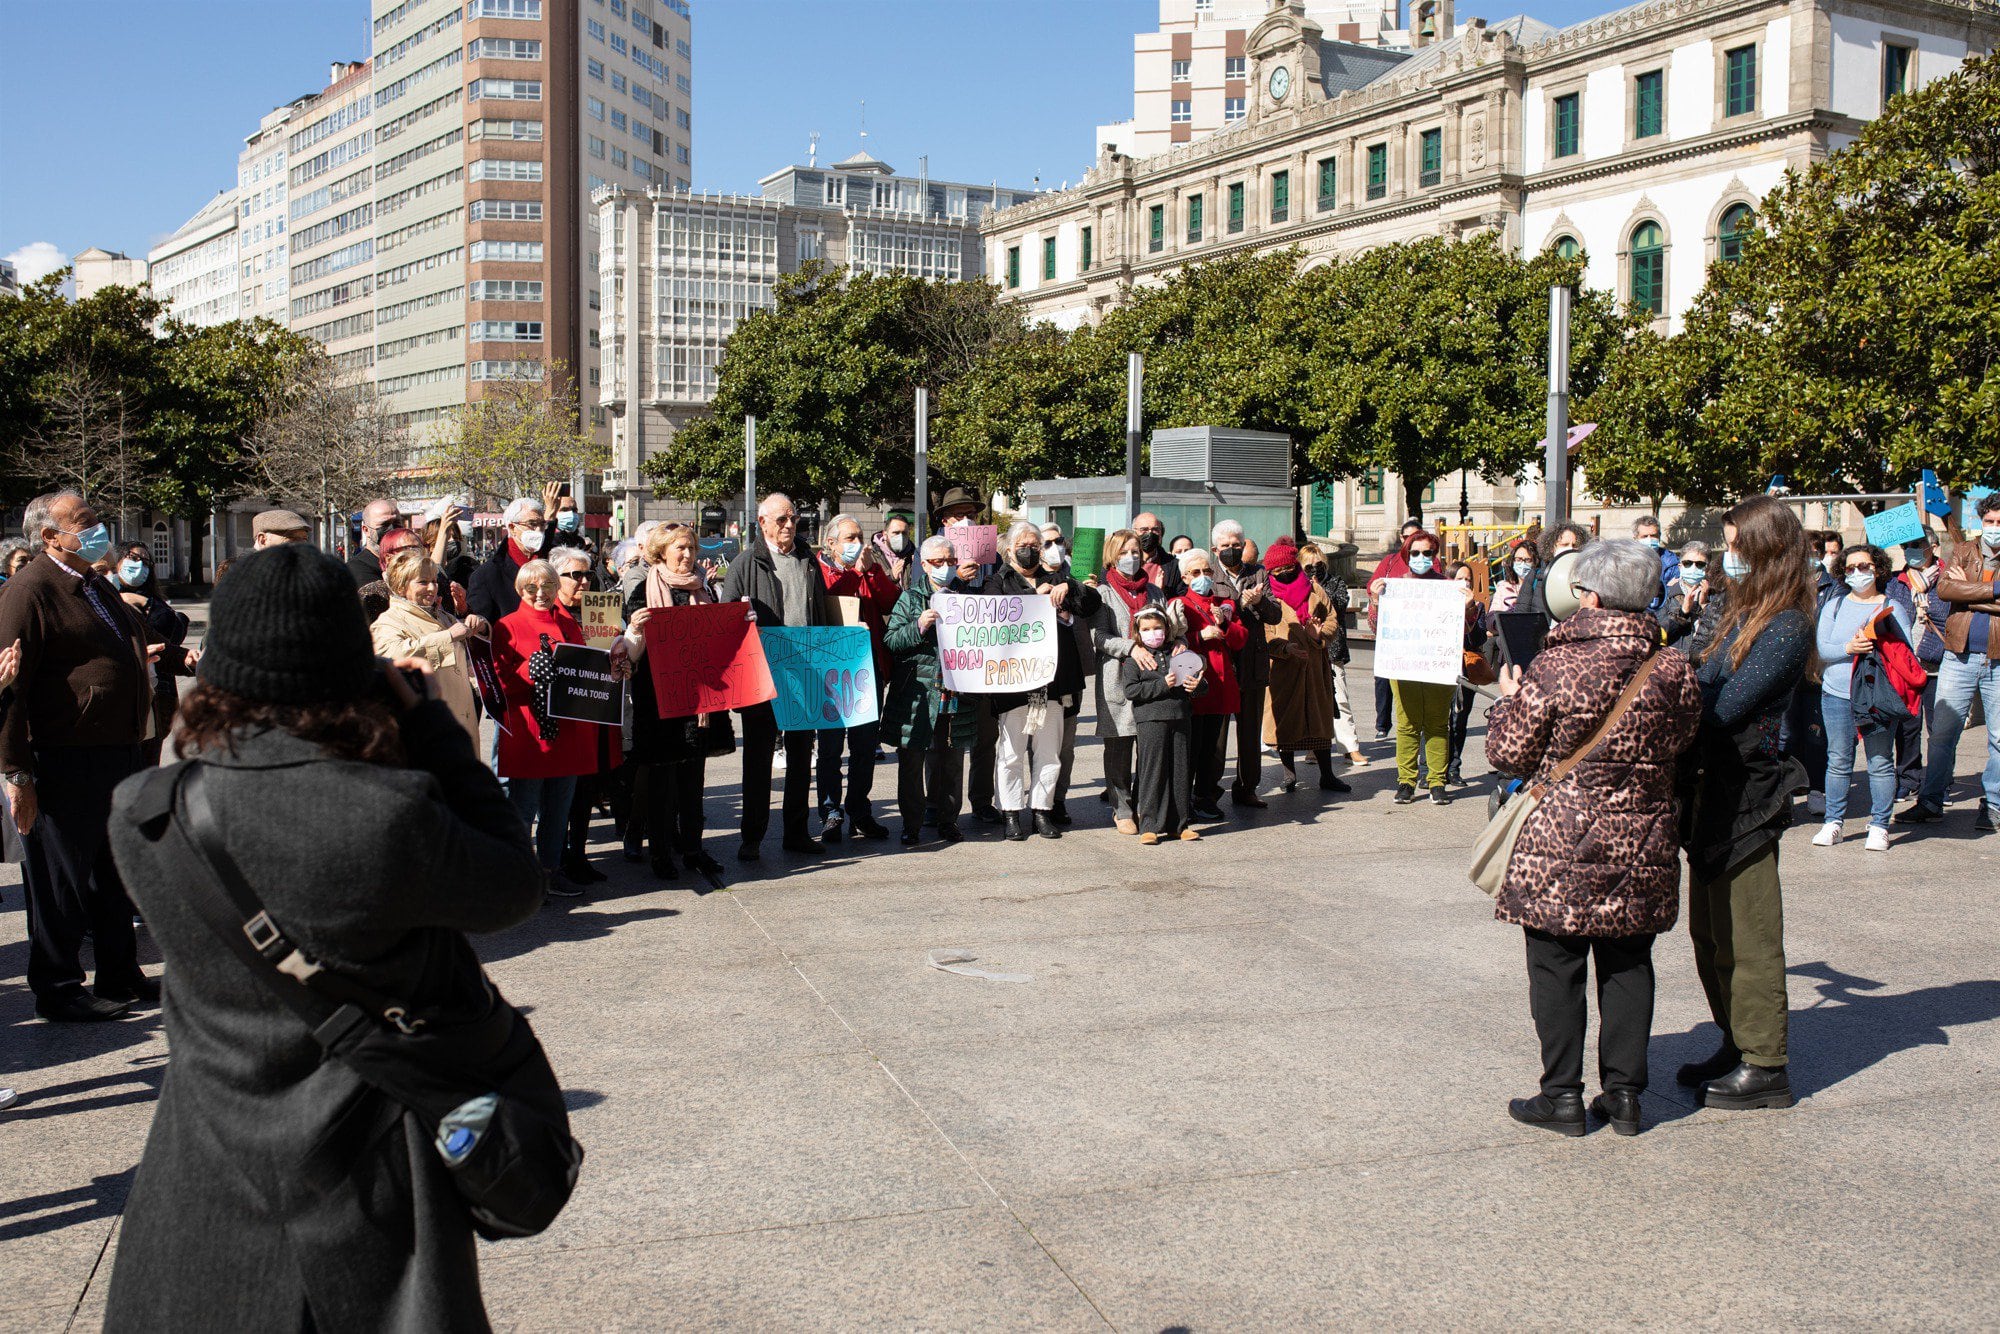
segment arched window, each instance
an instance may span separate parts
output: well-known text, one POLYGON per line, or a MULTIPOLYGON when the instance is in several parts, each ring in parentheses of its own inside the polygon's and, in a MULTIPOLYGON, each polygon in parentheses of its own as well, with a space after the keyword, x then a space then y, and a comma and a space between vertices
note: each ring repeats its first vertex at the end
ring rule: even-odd
POLYGON ((1663 234, 1657 223, 1645 222, 1636 227, 1631 234, 1630 251, 1630 300, 1632 304, 1656 316, 1663 314, 1665 295, 1665 262, 1663 234))
POLYGON ((1753 210, 1748 204, 1738 203, 1725 210, 1719 221, 1717 254, 1720 261, 1732 263, 1742 258, 1742 235, 1750 229, 1754 216, 1753 210))
POLYGON ((1549 248, 1562 259, 1573 259, 1579 256, 1581 252, 1581 245, 1574 236, 1562 235, 1554 239, 1550 244, 1549 248))

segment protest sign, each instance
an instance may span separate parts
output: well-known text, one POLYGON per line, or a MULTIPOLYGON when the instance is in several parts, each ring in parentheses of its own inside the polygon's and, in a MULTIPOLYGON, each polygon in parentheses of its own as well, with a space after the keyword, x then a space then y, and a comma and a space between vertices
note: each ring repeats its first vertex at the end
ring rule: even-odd
POLYGON ((1169 669, 1179 683, 1184 684, 1205 672, 1208 665, 1203 656, 1187 649, 1182 649, 1173 653, 1169 660, 1169 669))
POLYGON ((687 605, 654 609, 643 630, 647 647, 645 656, 655 687, 659 717, 672 718, 746 707, 773 699, 775 691, 755 625, 748 620, 748 608, 741 603, 687 605))
POLYGON ((938 613, 936 633, 945 690, 970 694, 1017 693, 1045 686, 1054 679, 1057 664, 1056 615, 1046 595, 978 595, 939 593, 933 596, 930 607, 938 613))
POLYGON ((580 598, 578 619, 588 645, 602 649, 608 649, 612 640, 622 633, 624 626, 621 594, 613 592, 584 592, 580 598))
POLYGON ((1078 528, 1073 532, 1070 556, 1070 571, 1076 578, 1081 579, 1097 575, 1103 570, 1103 556, 1104 530, 1093 528, 1078 528))
MULTIPOLYGON (((861 616, 860 599, 854 596, 834 596, 828 600, 834 612, 834 623, 844 627, 861 626, 866 625, 861 616)), ((769 656, 769 647, 767 643, 767 660, 769 656)))
POLYGON ((990 565, 997 562, 997 532, 994 525, 964 524, 944 527, 943 531, 951 543, 957 564, 970 564, 990 565))
POLYGON ((1922 540, 1925 531, 1922 518, 1916 504, 1911 502, 1864 517, 1865 532, 1869 543, 1885 548, 1894 548, 1904 543, 1922 540))
POLYGON ((772 627, 759 630, 776 693, 773 703, 778 728, 782 731, 843 729, 876 721, 879 716, 876 673, 870 634, 864 626, 772 627))
POLYGON ((572 644, 560 644, 553 647, 554 672, 548 687, 547 712, 554 718, 616 726, 622 722, 624 684, 613 675, 610 653, 604 649, 572 644))
POLYGON ((483 707, 502 732, 509 732, 505 719, 507 705, 503 686, 498 675, 490 642, 482 637, 469 635, 460 642, 460 649, 470 669, 470 673, 483 707))
POLYGON ((1380 600, 1373 673, 1377 678, 1448 685, 1456 683, 1463 668, 1466 598, 1455 581, 1411 578, 1391 578, 1385 582, 1380 600))

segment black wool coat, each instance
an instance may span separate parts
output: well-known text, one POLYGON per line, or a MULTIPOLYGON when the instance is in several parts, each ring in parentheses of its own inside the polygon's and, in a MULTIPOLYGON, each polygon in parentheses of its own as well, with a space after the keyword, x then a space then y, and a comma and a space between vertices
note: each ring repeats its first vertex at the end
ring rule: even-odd
MULTIPOLYGON (((423 1126, 322 1051, 302 1021, 208 927, 188 901, 200 864, 167 812, 174 766, 135 775, 117 788, 109 824, 114 858, 166 961, 164 1019, 172 1058, 123 1222, 105 1325, 107 1331, 332 1330, 458 1331, 486 1329, 471 1223, 423 1126)), ((211 756, 210 793, 227 847, 274 919, 314 959, 415 1007, 485 1009, 481 967, 464 932, 497 930, 524 920, 541 904, 543 881, 525 828, 448 708, 434 701, 410 711, 402 724, 410 768, 344 761, 284 731, 239 732, 237 753, 211 756)))

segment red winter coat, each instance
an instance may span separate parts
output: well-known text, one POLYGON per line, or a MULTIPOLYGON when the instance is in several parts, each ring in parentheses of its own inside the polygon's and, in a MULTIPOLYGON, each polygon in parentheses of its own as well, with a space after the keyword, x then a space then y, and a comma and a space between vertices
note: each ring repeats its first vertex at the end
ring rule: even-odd
MULTIPOLYGON (((1675 780, 1678 757, 1692 744, 1701 720, 1701 691, 1686 656, 1666 650, 1629 710, 1595 751, 1546 796, 1520 832, 1496 904, 1497 919, 1561 936, 1623 937, 1669 930, 1678 918, 1680 871, 1675 780)), ((1516 694, 1495 705, 1488 714, 1487 759, 1500 772, 1543 780, 1594 733, 1641 662, 1658 648, 1657 625, 1646 614, 1583 609, 1552 630, 1516 694)))
POLYGON ((1204 656, 1207 666, 1204 678, 1208 688, 1194 699, 1193 712, 1197 715, 1235 715, 1241 707, 1240 690, 1236 662, 1238 654, 1247 642, 1248 632, 1241 620, 1234 602, 1188 592, 1178 600, 1187 621, 1186 642, 1191 651, 1204 656), (1202 629, 1218 623, 1218 608, 1227 608, 1227 622, 1220 640, 1203 640, 1202 629))
MULTIPOLYGON (((1864 625, 1862 633, 1876 644, 1876 652, 1883 664, 1886 676, 1912 717, 1920 718, 1922 697, 1929 675, 1896 621, 1885 599, 1884 607, 1864 625)), ((1853 661, 1858 666, 1861 658, 1857 654, 1853 661)))
POLYGON ((517 610, 496 622, 493 635, 494 662, 507 696, 507 708, 499 744, 497 773, 503 778, 538 779, 592 774, 599 770, 599 724, 563 719, 553 744, 543 741, 530 707, 533 688, 528 679, 527 658, 538 650, 540 635, 547 634, 551 643, 582 644, 586 641, 576 620, 559 606, 540 613, 524 600, 517 610))

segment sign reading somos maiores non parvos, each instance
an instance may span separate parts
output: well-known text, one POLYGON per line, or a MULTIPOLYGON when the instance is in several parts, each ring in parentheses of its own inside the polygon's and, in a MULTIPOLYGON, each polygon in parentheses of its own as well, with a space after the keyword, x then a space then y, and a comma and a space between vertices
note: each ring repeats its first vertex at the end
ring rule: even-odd
POLYGON ((944 689, 963 694, 1012 693, 1037 689, 1053 682, 1057 664, 1056 614, 1047 597, 1040 595, 994 595, 937 593, 930 604, 938 614, 936 633, 944 689))

